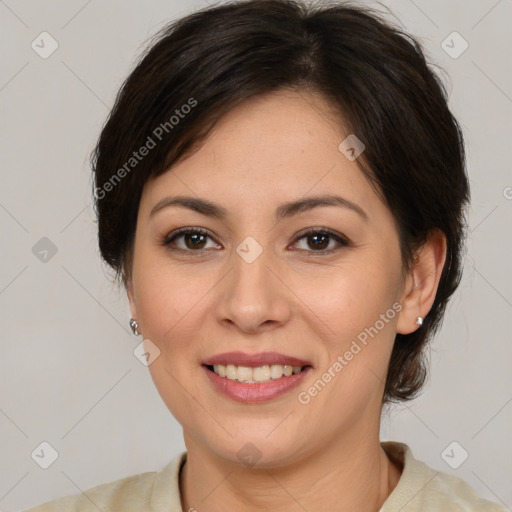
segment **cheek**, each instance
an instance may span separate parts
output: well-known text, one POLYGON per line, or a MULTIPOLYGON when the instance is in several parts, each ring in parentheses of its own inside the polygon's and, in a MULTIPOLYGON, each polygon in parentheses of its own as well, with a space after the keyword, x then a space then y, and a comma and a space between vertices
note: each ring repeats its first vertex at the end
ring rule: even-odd
POLYGON ((135 299, 138 316, 144 329, 144 336, 155 339, 161 343, 168 339, 176 339, 175 333, 181 330, 194 313, 194 309, 206 295, 214 283, 213 274, 202 272, 200 278, 193 266, 186 266, 172 265, 165 253, 147 249, 140 252, 134 260, 134 267, 133 271, 135 299))
MULTIPOLYGON (((381 314, 385 314, 393 305, 396 295, 399 268, 395 268, 389 265, 385 269, 380 261, 370 261, 362 257, 326 269, 322 269, 314 275, 303 275, 295 278, 294 284, 298 297, 304 297, 305 310, 310 309, 309 319, 317 325, 317 332, 325 332, 324 339, 330 340, 331 348, 341 348, 355 338, 366 328, 373 326, 379 319, 381 314)), ((391 330, 392 319, 387 318, 386 326, 383 331, 391 330)))
MULTIPOLYGON (((151 377, 160 396, 174 417, 183 425, 187 425, 190 420, 190 396, 195 394, 192 383, 202 370, 192 359, 191 343, 198 338, 201 323, 196 316, 200 309, 201 301, 213 284, 208 282, 208 278, 202 279, 188 271, 170 265, 168 260, 157 255, 141 252, 139 259, 134 261, 134 279, 137 314, 141 322, 144 337, 156 345, 160 351, 159 355, 148 367, 151 377)), ((200 423, 196 418, 195 422, 200 423)))
POLYGON ((308 305, 317 315, 310 316, 316 327, 316 333, 324 333, 322 340, 324 350, 320 364, 318 377, 326 384, 327 393, 322 392, 317 404, 318 408, 328 412, 324 413, 335 423, 340 420, 337 414, 358 416, 367 404, 379 402, 381 389, 385 381, 388 363, 396 333, 397 307, 395 300, 393 279, 385 278, 392 273, 374 272, 361 273, 354 271, 328 279, 328 285, 322 290, 311 288, 308 294, 308 305))
POLYGON ((385 381, 388 362, 395 336, 398 305, 395 300, 400 267, 389 263, 397 260, 391 259, 385 264, 377 260, 370 262, 361 258, 360 261, 333 270, 328 279, 322 279, 324 287, 314 287, 311 283, 304 288, 303 292, 307 292, 308 304, 321 320, 316 319, 317 331, 327 332, 323 339, 325 351, 321 363, 322 380, 329 382, 327 391, 320 399, 318 405, 325 400, 325 408, 329 408, 328 403, 337 403, 339 407, 334 407, 333 421, 337 421, 336 416, 340 409, 360 412, 365 403, 378 403, 380 390, 385 381), (329 329, 324 329, 322 325, 327 325, 329 329))

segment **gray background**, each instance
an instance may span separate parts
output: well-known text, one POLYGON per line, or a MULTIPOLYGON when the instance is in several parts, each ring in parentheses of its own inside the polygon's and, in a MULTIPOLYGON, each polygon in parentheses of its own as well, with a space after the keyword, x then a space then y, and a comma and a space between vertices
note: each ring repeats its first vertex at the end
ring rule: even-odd
MULTIPOLYGON (((129 333, 126 296, 112 285, 98 255, 91 199, 91 176, 88 157, 118 89, 151 35, 168 21, 207 4, 203 1, 53 1, 39 2, 0 0, 0 47, 1 55, 0 96, 1 163, 0 218, 2 233, 0 283, 0 330, 2 349, 0 364, 0 429, 2 444, 0 475, 0 508, 4 511, 18 510, 139 472, 158 470, 184 447, 181 428, 168 411, 154 387, 147 368, 132 354, 140 340, 129 333), (43 30, 49 32, 60 46, 45 60, 30 46, 43 30), (38 465, 49 452, 38 445, 46 440, 60 455, 47 470, 38 465)), ((510 331, 512 326, 511 239, 512 195, 511 156, 512 84, 510 63, 512 4, 511 0, 453 1, 394 0, 385 2, 407 30, 421 39, 430 58, 446 70, 450 104, 465 132, 472 192, 469 241, 463 280, 447 311, 446 320, 431 350, 432 377, 422 397, 396 408, 383 418, 382 438, 408 442, 416 456, 435 468, 463 477, 483 496, 512 508, 511 469, 512 384, 510 331), (470 456, 455 470, 440 455, 455 440, 470 456), (441 44, 455 30, 470 46, 456 59, 447 54, 441 44)), ((462 40, 448 38, 452 53, 460 51, 462 40)), ((457 444, 451 455, 456 462, 463 453, 457 444)))

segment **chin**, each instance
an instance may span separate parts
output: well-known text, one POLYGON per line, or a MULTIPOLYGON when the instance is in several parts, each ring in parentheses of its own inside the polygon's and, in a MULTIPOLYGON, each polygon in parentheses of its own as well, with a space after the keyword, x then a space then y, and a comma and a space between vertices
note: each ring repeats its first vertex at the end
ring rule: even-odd
MULTIPOLYGON (((238 425, 232 425, 240 433, 231 438, 226 432, 222 439, 208 439, 205 444, 209 445, 209 450, 222 458, 234 463, 249 467, 269 468, 278 467, 290 462, 296 457, 300 459, 299 451, 302 451, 302 441, 299 435, 296 439, 290 436, 275 433, 271 433, 275 426, 275 422, 269 420, 268 427, 260 431, 247 429, 243 431, 238 430, 238 425)), ((239 425, 244 428, 244 425, 239 425)))

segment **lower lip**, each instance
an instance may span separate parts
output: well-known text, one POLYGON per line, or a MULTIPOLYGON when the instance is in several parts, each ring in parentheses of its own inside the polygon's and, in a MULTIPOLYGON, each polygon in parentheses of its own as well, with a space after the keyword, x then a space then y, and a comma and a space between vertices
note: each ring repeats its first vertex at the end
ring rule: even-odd
POLYGON ((225 377, 221 377, 209 369, 205 365, 203 367, 210 381, 217 390, 235 401, 246 403, 254 403, 267 401, 279 397, 299 385, 313 368, 309 366, 297 374, 293 374, 289 377, 284 376, 278 379, 263 383, 248 384, 229 379, 225 377))

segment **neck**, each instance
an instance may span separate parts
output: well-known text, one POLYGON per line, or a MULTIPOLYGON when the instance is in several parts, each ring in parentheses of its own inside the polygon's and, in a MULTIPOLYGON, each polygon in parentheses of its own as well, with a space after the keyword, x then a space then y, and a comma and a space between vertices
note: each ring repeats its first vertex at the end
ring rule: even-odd
POLYGON ((187 461, 182 470, 180 481, 180 491, 183 510, 206 510, 216 512, 233 509, 242 512, 251 512, 271 510, 278 512, 290 511, 290 506, 311 510, 336 510, 366 512, 377 512, 398 482, 401 472, 387 457, 379 442, 378 430, 371 443, 365 435, 351 436, 339 436, 328 443, 325 439, 322 447, 286 465, 263 468, 242 466, 220 457, 185 436, 187 448, 187 461))

